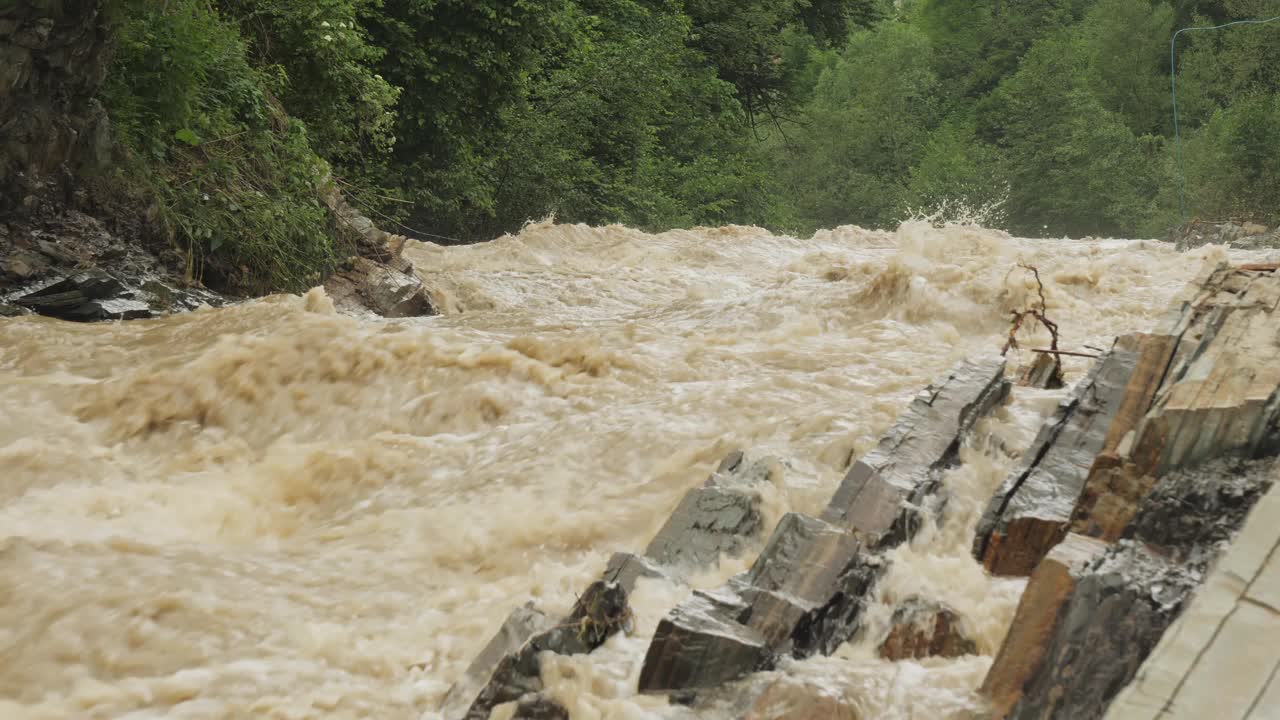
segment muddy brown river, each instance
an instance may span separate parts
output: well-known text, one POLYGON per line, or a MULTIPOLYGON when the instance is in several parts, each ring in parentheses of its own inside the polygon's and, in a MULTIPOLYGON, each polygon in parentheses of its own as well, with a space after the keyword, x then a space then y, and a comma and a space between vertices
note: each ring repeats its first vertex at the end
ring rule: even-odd
MULTIPOLYGON (((766 492, 767 519, 823 507, 851 459, 870 449, 916 392, 960 358, 1002 347, 1011 310, 1027 305, 1036 285, 1019 261, 1039 267, 1065 349, 1106 348, 1117 333, 1146 330, 1202 264, 1227 257, 1220 247, 1180 254, 1161 242, 1016 239, 996 231, 913 222, 887 233, 844 228, 797 240, 742 226, 648 234, 628 229, 538 224, 519 234, 466 248, 415 244, 407 250, 446 313, 434 318, 376 321, 337 315, 320 289, 151 321, 81 325, 39 318, 0 319, 0 718, 435 718, 443 695, 513 607, 528 601, 563 611, 616 550, 641 550, 680 498, 734 448, 776 459, 778 481, 766 492)), ((841 695, 867 718, 960 718, 969 708, 1016 605, 1022 581, 989 579, 968 554, 977 513, 1063 392, 1024 390, 983 426, 945 482, 951 495, 944 521, 897 551, 862 636, 831 657, 787 664, 780 670, 841 695), (921 591, 953 605, 982 655, 950 660, 885 663, 871 650, 897 599, 921 591)), ((545 664, 544 680, 575 719, 691 717, 690 711, 634 692, 641 659, 657 620, 690 590, 646 579, 633 596, 637 627, 587 658, 556 658, 545 664)), ((727 560, 694 584, 713 586, 749 564, 751 556, 727 560)), ((1088 360, 1072 359, 1067 380, 1078 379, 1088 360)), ((1022 346, 1047 342, 1032 331, 1022 346)), ((1032 356, 1011 352, 1014 367, 1032 356)))

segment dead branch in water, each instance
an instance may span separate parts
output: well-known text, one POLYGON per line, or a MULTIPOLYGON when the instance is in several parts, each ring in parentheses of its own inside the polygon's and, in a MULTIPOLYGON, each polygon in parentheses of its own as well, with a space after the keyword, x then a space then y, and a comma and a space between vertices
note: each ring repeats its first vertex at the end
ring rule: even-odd
POLYGON ((1054 355, 1071 354, 1060 351, 1058 347, 1059 339, 1058 325, 1047 317, 1047 304, 1043 283, 1037 267, 1020 262, 1018 266, 1032 272, 1037 283, 1039 301, 1038 306, 1018 311, 1012 311, 1012 323, 1002 355, 1006 355, 1009 350, 1018 348, 1016 335, 1023 323, 1028 317, 1033 318, 1049 330, 1051 337, 1051 348, 1049 352, 1054 355))

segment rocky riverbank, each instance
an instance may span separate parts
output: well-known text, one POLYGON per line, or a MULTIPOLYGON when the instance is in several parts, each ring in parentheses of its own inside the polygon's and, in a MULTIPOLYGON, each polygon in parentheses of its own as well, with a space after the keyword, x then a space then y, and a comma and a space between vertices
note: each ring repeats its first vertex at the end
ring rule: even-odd
MULTIPOLYGON (((1158 676, 1138 673, 1197 594, 1228 547, 1280 473, 1280 273, 1270 264, 1216 268, 1191 284, 1152 332, 1119 337, 1045 423, 1016 469, 993 495, 973 540, 974 554, 992 574, 1029 577, 1011 626, 978 694, 977 715, 992 718, 1150 718, 1139 699, 1112 703, 1136 677, 1152 677, 1136 693, 1197 698, 1212 687, 1163 689, 1158 676)), ((947 509, 942 473, 957 462, 957 450, 978 423, 1012 393, 1001 357, 964 362, 920 394, 876 448, 855 463, 820 518, 791 513, 780 519, 750 569, 717 588, 696 590, 658 623, 639 672, 639 690, 695 709, 727 698, 746 718, 857 717, 826 690, 786 681, 784 659, 826 655, 867 631, 860 619, 896 548, 947 509), (780 667, 785 679, 756 683, 754 675, 780 667)), ((543 692, 537 661, 547 653, 587 654, 625 626, 626 596, 641 575, 684 581, 669 550, 685 548, 694 567, 714 564, 722 553, 740 553, 743 539, 762 531, 751 518, 751 484, 732 480, 745 463, 736 453, 704 487, 692 490, 644 556, 618 555, 583 598, 611 591, 608 613, 595 620, 579 604, 562 623, 529 622, 531 608, 518 608, 455 688, 443 709, 446 717, 560 717, 568 714, 543 692), (566 626, 599 630, 590 643, 560 639, 566 626)), ((972 654, 975 645, 962 634, 964 619, 933 597, 910 597, 896 611, 878 652, 888 660, 972 654)), ((1255 561, 1235 592, 1215 585, 1215 596, 1265 606, 1258 630, 1274 629, 1278 584, 1260 579, 1272 565, 1255 561)), ((1275 674, 1259 671, 1249 690, 1254 700, 1276 693, 1275 674)), ((1280 667, 1280 652, 1268 641, 1254 653, 1263 669, 1280 667)), ((1263 718, 1275 706, 1242 701, 1234 718, 1263 718)), ((1195 647, 1158 654, 1156 662, 1181 662, 1195 647)), ((1209 684, 1216 673, 1186 670, 1186 676, 1209 684)), ((1275 532, 1250 551, 1265 558, 1275 532)), ((1194 627, 1186 631, 1208 644, 1214 640, 1194 627)))
MULTIPOLYGON (((127 197, 109 184, 107 169, 122 160, 113 144, 110 119, 96 97, 103 84, 111 43, 107 14, 100 1, 49 4, 24 0, 0 8, 0 317, 34 313, 76 321, 136 319, 235 302, 242 298, 203 287, 192 257, 158 231, 154 210, 143 199, 127 197)), ((335 233, 349 256, 325 282, 339 310, 397 318, 434 313, 432 300, 401 253, 406 238, 385 233, 349 205, 328 177, 317 185, 318 201, 328 209, 335 233)))

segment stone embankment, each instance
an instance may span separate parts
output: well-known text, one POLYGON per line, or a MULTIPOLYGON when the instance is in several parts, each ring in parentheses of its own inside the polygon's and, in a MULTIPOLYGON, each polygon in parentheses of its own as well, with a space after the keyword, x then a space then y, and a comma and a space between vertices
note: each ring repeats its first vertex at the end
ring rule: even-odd
MULTIPOLYGON (((973 537, 973 555, 991 574, 1028 577, 1015 617, 979 691, 981 716, 993 718, 1268 718, 1280 704, 1280 555, 1280 488, 1272 489, 1280 467, 1280 272, 1270 266, 1216 267, 1191 283, 1151 332, 1120 336, 1062 402, 990 500, 973 537), (1217 701, 1224 687, 1233 688, 1230 702, 1217 701)), ((862 615, 897 546, 910 540, 925 518, 942 512, 947 491, 940 480, 976 424, 1013 392, 1001 357, 963 362, 918 396, 876 447, 853 466, 819 518, 790 512, 773 527, 749 570, 712 589, 698 589, 661 619, 642 661, 637 690, 697 708, 700 696, 793 658, 833 653, 844 642, 861 639, 862 615)), ((504 702, 516 717, 551 717, 537 670, 540 654, 585 654, 629 620, 625 597, 640 575, 681 578, 679 569, 712 566, 721 553, 741 554, 763 533, 748 480, 738 478, 746 462, 734 455, 703 488, 693 489, 643 556, 618 555, 563 620, 552 622, 528 607, 516 609, 442 707, 446 717, 483 718, 504 702), (605 616, 593 616, 586 598, 610 592, 605 616)), ((911 597, 896 608, 888 636, 876 641, 880 656, 889 660, 970 654, 976 646, 960 632, 964 619, 932 597, 911 597)), ((855 717, 825 690, 783 678, 753 699, 743 718, 798 717, 796 707, 834 717, 855 717)), ((1032 373, 1023 375, 1024 384, 1043 385, 1032 373)))

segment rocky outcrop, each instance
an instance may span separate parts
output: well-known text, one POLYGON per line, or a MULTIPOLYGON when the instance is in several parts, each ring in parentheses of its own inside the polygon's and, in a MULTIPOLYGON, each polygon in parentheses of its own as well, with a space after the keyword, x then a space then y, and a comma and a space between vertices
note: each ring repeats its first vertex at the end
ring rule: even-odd
POLYGON ((350 245, 355 253, 325 281, 325 289, 339 311, 354 314, 370 313, 387 318, 400 318, 438 314, 428 291, 415 273, 413 264, 401 253, 409 238, 384 231, 348 203, 331 178, 327 177, 320 185, 320 197, 332 214, 340 238, 350 245))
POLYGON ((549 629, 535 634, 513 652, 504 655, 464 716, 468 720, 486 720, 497 705, 536 695, 543 689, 541 678, 541 656, 545 651, 567 656, 588 653, 600 646, 615 633, 630 626, 630 610, 627 603, 627 590, 616 583, 597 581, 587 588, 568 615, 549 629))
POLYGON ((1273 483, 1270 491, 1257 504, 1240 533, 1189 606, 1163 636, 1130 685, 1114 700, 1105 717, 1109 720, 1196 720, 1209 717, 1225 720, 1263 720, 1274 716, 1280 705, 1280 644, 1272 640, 1280 635, 1280 484, 1273 483))
POLYGON ((1023 464, 997 489, 978 524, 973 552, 990 572, 1000 575, 1027 575, 1064 535, 1094 458, 1105 449, 1112 423, 1119 412, 1135 369, 1148 360, 1150 344, 1144 336, 1130 335, 1118 339, 1112 349, 1101 358, 1044 425, 1023 456, 1023 464))
POLYGON ((646 654, 638 683, 641 692, 679 692, 712 687, 774 665, 780 656, 804 657, 830 653, 858 631, 869 592, 888 565, 883 553, 912 537, 927 512, 936 512, 942 504, 938 494, 941 472, 955 463, 960 445, 977 422, 1005 397, 1004 359, 998 358, 962 362, 915 398, 875 449, 852 467, 821 519, 793 513, 784 516, 748 572, 711 591, 698 591, 660 622, 646 654))
POLYGON ((1157 357, 1169 357, 1162 370, 1153 367, 1147 386, 1133 389, 1136 400, 1131 422, 1125 423, 1112 451, 1101 454, 1094 463, 1072 519, 1072 530, 1107 539, 1118 538, 1156 479, 1173 470, 1223 456, 1252 457, 1280 453, 1280 340, 1275 331, 1280 294, 1280 278, 1273 267, 1242 269, 1220 267, 1203 280, 1197 293, 1162 323, 1156 335, 1170 338, 1157 357))
MULTIPOLYGON (((1279 466, 1271 459, 1251 462, 1219 460, 1201 468, 1171 473, 1160 480, 1149 501, 1126 529, 1125 536, 1072 574, 1070 588, 1057 608, 1044 606, 1042 615, 1053 615, 1053 629, 1035 652, 1044 656, 1022 685, 1021 697, 1005 717, 1023 719, 1060 717, 1101 718, 1114 697, 1129 682, 1202 581, 1211 562, 1240 527, 1252 506, 1272 486, 1279 466)), ((1000 679, 1003 649, 988 678, 991 683, 1009 685, 1008 678, 1000 679)), ((1024 667, 1011 648, 1006 663, 1024 667)), ((1027 595, 1041 591, 1034 580, 1028 585, 1027 595)))
POLYGON ((105 76, 109 36, 101 0, 63 0, 57 3, 38 0, 13 0, 0 5, 0 213, 20 208, 33 211, 43 196, 52 195, 67 202, 73 174, 86 167, 104 166, 109 161, 110 135, 105 111, 94 98, 105 76))
POLYGON ((1010 628, 981 688, 982 694, 989 700, 993 718, 1003 718, 1021 699, 1024 687, 1032 677, 1038 676, 1041 670, 1048 642, 1055 632, 1058 616, 1084 571, 1107 550, 1105 544, 1083 536, 1067 535, 1036 568, 1021 598, 1010 628))
MULTIPOLYGON (((1112 544, 1087 562, 1065 563, 1054 555, 1071 549, 1060 544, 1032 575, 1008 638, 984 685, 999 718, 1100 718, 1177 617, 1219 553, 1273 481, 1280 444, 1280 338, 1275 331, 1280 303, 1280 281, 1274 266, 1216 267, 1180 297, 1154 332, 1137 340, 1136 358, 1101 448, 1092 463, 1069 518, 1073 547, 1084 534, 1112 544)), ((1070 490, 1074 488, 1079 466, 1072 463, 1070 490)))
MULTIPOLYGON (((111 40, 104 0, 15 0, 0 4, 0 317, 33 312, 80 321, 142 318, 231 301, 188 281, 187 262, 146 231, 139 218, 146 214, 138 209, 105 211, 120 226, 114 235, 84 211, 101 212, 94 203, 122 204, 112 193, 91 193, 98 171, 112 164, 111 132, 106 112, 95 98, 105 77, 111 40)), ((382 232, 371 221, 350 207, 332 183, 323 183, 320 196, 332 213, 340 238, 353 249, 352 258, 331 277, 327 287, 339 310, 395 317, 435 314, 430 296, 401 252, 407 238, 382 232)))
POLYGON ((1185 250, 1211 244, 1224 245, 1239 249, 1259 249, 1280 247, 1280 228, 1270 228, 1257 223, 1245 221, 1193 221, 1176 230, 1171 238, 1178 249, 1185 250))
POLYGON ((941 472, 955 463, 961 441, 975 423, 1006 397, 1010 386, 1004 377, 1004 359, 995 357, 976 361, 962 361, 944 377, 917 395, 890 431, 871 452, 855 463, 838 488, 822 517, 828 523, 854 532, 874 549, 896 546, 915 532, 920 522, 919 513, 927 498, 934 496, 940 484, 941 472))
POLYGON ((890 631, 880 645, 878 651, 880 657, 889 660, 918 659, 929 657, 957 657, 976 653, 976 644, 961 633, 958 626, 960 619, 953 610, 936 602, 913 596, 905 601, 896 608, 892 617, 890 631))
POLYGON ((690 490, 642 556, 619 552, 612 557, 600 579, 591 585, 568 615, 548 627, 545 615, 526 606, 513 612, 446 697, 441 709, 446 718, 486 719, 495 706, 541 692, 539 654, 546 652, 568 655, 590 652, 619 630, 627 629, 631 620, 626 598, 641 577, 656 577, 676 582, 687 573, 716 566, 722 555, 739 554, 762 530, 760 485, 775 481, 776 465, 770 460, 752 460, 737 450, 727 456, 703 485, 690 490))
POLYGON ((759 508, 758 486, 768 481, 771 470, 765 463, 747 463, 742 452, 735 452, 726 458, 706 484, 687 493, 661 529, 646 548, 644 555, 650 560, 678 572, 716 566, 722 555, 740 555, 750 539, 758 536, 764 524, 759 508))

